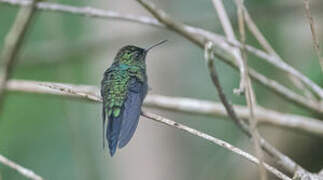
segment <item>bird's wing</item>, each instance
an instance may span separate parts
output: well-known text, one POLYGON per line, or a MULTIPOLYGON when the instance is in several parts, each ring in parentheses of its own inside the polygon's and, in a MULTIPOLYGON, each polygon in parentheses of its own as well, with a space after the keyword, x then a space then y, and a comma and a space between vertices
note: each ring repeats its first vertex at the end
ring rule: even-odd
POLYGON ((147 92, 147 85, 146 81, 142 81, 135 77, 133 77, 129 80, 128 85, 128 89, 126 101, 124 103, 124 107, 122 115, 122 119, 121 130, 119 137, 119 148, 121 148, 125 146, 130 140, 133 136, 138 124, 139 117, 141 112, 141 107, 145 96, 147 92))

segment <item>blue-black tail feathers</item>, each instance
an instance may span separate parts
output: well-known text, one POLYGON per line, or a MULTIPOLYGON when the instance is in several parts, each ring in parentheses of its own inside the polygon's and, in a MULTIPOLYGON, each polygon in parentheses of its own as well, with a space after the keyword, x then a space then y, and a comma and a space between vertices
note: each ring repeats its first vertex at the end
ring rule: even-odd
POLYGON ((122 118, 122 113, 123 113, 121 109, 121 115, 117 117, 113 117, 113 115, 109 116, 108 125, 106 133, 106 137, 108 141, 109 151, 110 149, 110 155, 112 156, 115 154, 119 139, 119 135, 121 130, 122 118))

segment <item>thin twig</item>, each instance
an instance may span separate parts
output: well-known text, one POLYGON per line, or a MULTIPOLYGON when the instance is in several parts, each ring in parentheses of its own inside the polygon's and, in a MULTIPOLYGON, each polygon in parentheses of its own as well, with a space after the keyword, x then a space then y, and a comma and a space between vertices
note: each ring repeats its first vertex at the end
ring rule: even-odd
MULTIPOLYGON (((256 164, 259 164, 259 160, 255 157, 224 141, 194 129, 189 127, 165 118, 155 114, 143 111, 142 116, 153 120, 157 122, 165 124, 176 128, 187 132, 191 134, 202 138, 208 141, 218 145, 238 155, 243 157, 252 162, 256 164)), ((291 180, 291 178, 290 178, 273 167, 267 164, 264 164, 265 167, 267 171, 271 172, 273 174, 277 177, 284 180, 291 180)))
POLYGON ((8 33, 5 38, 4 45, 3 49, 1 53, 1 59, 4 63, 0 70, 1 75, 0 76, 0 110, 1 112, 3 102, 6 84, 7 81, 10 77, 15 64, 16 57, 19 51, 21 45, 24 39, 25 34, 27 30, 28 25, 29 25, 31 20, 34 13, 35 5, 38 1, 39 0, 32 0, 28 6, 22 7, 21 8, 18 13, 12 27, 8 33))
POLYGON ((302 171, 297 171, 293 177, 293 180, 323 180, 323 176, 318 173, 318 174, 304 172, 302 171))
POLYGON ((261 32, 256 25, 252 19, 249 13, 246 8, 242 4, 244 11, 244 18, 246 22, 247 26, 250 31, 254 36, 262 47, 270 54, 277 55, 277 54, 273 48, 272 48, 270 44, 262 34, 261 32))
POLYGON ((2 155, 0 153, 0 163, 1 163, 15 170, 24 176, 30 179, 35 180, 42 180, 43 178, 33 172, 33 171, 23 167, 20 165, 8 159, 2 155))
MULTIPOLYGON (((157 27, 165 28, 166 26, 162 24, 156 19, 145 16, 140 16, 129 14, 122 14, 112 11, 105 10, 89 7, 77 7, 73 6, 47 2, 41 2, 37 4, 37 9, 49 12, 50 11, 93 17, 100 18, 106 18, 122 20, 132 22, 140 23, 157 27)), ((283 98, 294 103, 295 104, 302 107, 321 114, 323 113, 323 107, 317 102, 299 95, 295 93, 286 87, 275 81, 267 78, 249 67, 249 72, 252 78, 270 89, 278 95, 283 98)), ((200 47, 204 49, 204 44, 206 40, 211 41, 220 48, 225 50, 228 52, 232 52, 232 47, 230 46, 235 46, 241 48, 241 44, 237 41, 229 41, 225 38, 220 35, 199 28, 188 26, 183 24, 183 28, 177 31, 181 36, 183 31, 190 33, 190 36, 196 36, 201 39, 197 44, 195 41, 191 41, 195 43, 200 47)), ((265 52, 248 45, 246 45, 246 50, 251 53, 257 56, 266 60, 273 58, 273 59, 278 58, 267 54, 265 52)), ((28 5, 31 2, 27 0, 0 0, 0 2, 5 3, 9 5, 22 6, 28 5)), ((237 70, 238 70, 237 65, 233 63, 228 59, 223 57, 219 59, 222 60, 237 70)), ((171 30, 176 31, 171 27, 167 27, 171 30)), ((161 22, 165 21, 161 18, 161 22)), ((180 22, 176 22, 177 24, 180 22)))
POLYGON ((205 59, 207 62, 207 64, 209 71, 211 79, 217 90, 219 97, 227 112, 229 117, 233 118, 232 119, 237 125, 240 129, 250 137, 251 137, 250 131, 249 130, 248 125, 245 124, 242 119, 238 118, 238 117, 234 111, 231 104, 227 99, 221 86, 220 83, 217 73, 216 69, 214 67, 213 58, 214 60, 212 45, 214 45, 210 42, 206 44, 205 51, 205 59))
POLYGON ((258 131, 257 128, 258 121, 254 113, 257 102, 256 103, 256 98, 248 72, 247 57, 245 46, 246 42, 246 36, 245 31, 244 18, 243 1, 239 0, 236 0, 237 9, 238 13, 238 20, 240 36, 240 40, 243 46, 241 50, 241 55, 243 62, 243 66, 245 70, 244 79, 245 77, 244 83, 247 104, 249 110, 250 118, 249 120, 250 124, 250 128, 254 144, 256 155, 260 162, 259 167, 260 178, 263 180, 267 180, 267 175, 264 166, 264 156, 261 148, 259 142, 260 136, 258 131))
MULTIPOLYGON (((16 92, 20 92, 36 94, 46 94, 88 100, 92 102, 99 102, 100 100, 98 87, 86 85, 77 85, 65 83, 19 80, 9 80, 7 84, 7 91, 16 92)), ((200 115, 211 116, 216 116, 227 117, 226 110, 222 104, 209 101, 193 99, 192 98, 174 97, 170 97, 159 95, 153 95, 149 94, 145 99, 144 104, 145 106, 155 108, 200 115)), ((281 113, 263 108, 259 106, 255 108, 255 116, 260 124, 268 124, 279 127, 285 128, 323 137, 323 124, 320 120, 302 116, 281 113)), ((250 116, 247 107, 235 105, 234 108, 238 117, 239 118, 248 119, 250 116)))
POLYGON ((265 50, 270 53, 269 54, 270 58, 266 59, 267 61, 276 67, 286 72, 291 76, 292 76, 303 83, 319 96, 322 100, 323 98, 323 90, 322 88, 300 72, 295 69, 289 65, 284 61, 282 59, 271 46, 268 42, 264 36, 260 31, 251 17, 248 12, 246 7, 244 6, 243 5, 244 11, 245 19, 247 26, 252 33, 265 50))
POLYGON ((312 36, 313 43, 314 49, 319 60, 319 64, 320 62, 322 73, 323 71, 323 59, 320 48, 319 41, 316 35, 314 20, 311 13, 310 8, 310 1, 308 0, 304 0, 305 9, 306 13, 306 16, 308 20, 308 24, 309 23, 312 36))
MULTIPOLYGON (((247 24, 247 26, 251 33, 252 33, 259 43, 268 53, 269 54, 274 57, 279 61, 282 61, 282 59, 278 54, 273 48, 261 32, 251 17, 247 9, 244 5, 242 5, 244 10, 244 18, 247 24)), ((314 100, 314 99, 310 91, 304 85, 299 79, 294 76, 290 74, 287 76, 289 77, 296 87, 304 91, 304 93, 307 97, 307 99, 309 99, 314 100)))
MULTIPOLYGON (((231 41, 236 41, 236 36, 235 38, 234 32, 232 26, 225 9, 223 5, 222 0, 212 0, 213 4, 215 8, 221 23, 224 31, 228 40, 231 41)), ((246 87, 245 86, 245 77, 246 73, 245 72, 245 68, 243 65, 243 60, 241 56, 240 49, 239 49, 235 47, 235 48, 232 49, 232 53, 235 58, 236 61, 239 66, 240 76, 240 82, 239 89, 235 89, 234 92, 238 94, 239 94, 243 93, 246 87)))

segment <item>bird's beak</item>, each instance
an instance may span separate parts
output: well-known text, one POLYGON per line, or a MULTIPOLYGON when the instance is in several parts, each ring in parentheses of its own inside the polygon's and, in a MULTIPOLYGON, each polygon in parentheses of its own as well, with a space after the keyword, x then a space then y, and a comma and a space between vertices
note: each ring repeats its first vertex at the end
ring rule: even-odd
POLYGON ((146 53, 153 48, 162 44, 166 42, 168 40, 164 40, 162 41, 161 41, 145 49, 145 51, 146 53))

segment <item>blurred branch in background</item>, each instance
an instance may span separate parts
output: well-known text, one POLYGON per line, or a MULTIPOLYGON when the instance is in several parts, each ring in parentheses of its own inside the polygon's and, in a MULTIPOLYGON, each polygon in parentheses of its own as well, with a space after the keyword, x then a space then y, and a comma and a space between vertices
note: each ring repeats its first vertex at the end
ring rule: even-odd
MULTIPOLYGON (((156 19, 148 17, 129 14, 122 14, 112 11, 105 10, 89 7, 77 7, 73 6, 54 3, 43 2, 39 2, 36 6, 39 10, 59 12, 72 14, 92 17, 123 20, 127 21, 140 23, 157 27, 161 27, 165 28, 166 26, 161 23, 156 19)), ((294 92, 290 89, 274 80, 270 79, 251 68, 249 68, 249 73, 252 79, 256 80, 263 85, 267 87, 281 97, 297 105, 317 113, 323 114, 323 107, 318 101, 307 98, 294 92)), ((200 47, 204 49, 204 43, 207 41, 212 41, 217 48, 222 49, 229 53, 231 52, 233 45, 242 49, 242 45, 237 41, 233 42, 228 40, 224 37, 218 34, 198 28, 190 26, 183 24, 180 25, 183 28, 175 30, 172 26, 168 26, 169 30, 172 30, 185 37, 186 37, 185 33, 189 36, 195 36, 197 41, 192 41, 200 47)), ((246 45, 246 50, 251 53, 269 62, 273 61, 277 62, 277 57, 270 55, 263 51, 253 47, 249 45, 246 45)), ((27 0, 0 0, 0 2, 10 5, 26 6, 31 2, 27 0)), ((222 58, 218 58, 238 70, 238 66, 229 59, 221 55, 222 58)), ((291 67, 287 64, 283 63, 284 69, 290 69, 291 67)), ((279 65, 277 67, 281 69, 279 65)), ((180 23, 176 22, 178 24, 180 23)))
POLYGON ((108 46, 109 42, 112 38, 81 38, 70 44, 64 43, 64 40, 53 40, 44 42, 36 43, 33 45, 38 48, 30 48, 26 47, 18 59, 22 58, 19 61, 19 66, 25 67, 40 66, 45 66, 58 64, 79 63, 82 61, 90 62, 86 58, 82 59, 76 58, 73 57, 82 56, 87 56, 95 54, 99 54, 105 51, 108 46), (45 57, 51 57, 49 58, 43 58, 45 57))
POLYGON ((0 162, 5 165, 17 171, 24 176, 29 179, 36 180, 43 180, 43 178, 36 174, 31 170, 27 169, 12 161, 8 159, 0 154, 0 162))
POLYGON ((311 13, 310 8, 310 0, 304 0, 305 9, 306 13, 306 17, 307 17, 311 32, 313 41, 313 46, 317 56, 320 64, 321 66, 322 74, 323 72, 323 58, 321 53, 320 44, 319 46, 319 41, 316 34, 314 20, 311 13))
MULTIPOLYGON (((7 90, 13 92, 18 92, 38 94, 58 95, 59 96, 74 98, 86 100, 93 102, 99 102, 99 90, 96 86, 82 85, 76 85, 72 84, 23 80, 9 80, 7 86, 7 90), (62 91, 57 87, 68 89, 69 90, 62 91)), ((144 105, 148 107, 156 108, 170 111, 187 113, 191 114, 200 115, 220 117, 228 117, 223 105, 219 103, 203 100, 199 100, 190 98, 176 97, 171 97, 159 95, 153 95, 149 94, 144 101, 144 105)), ((259 121, 259 125, 266 124, 298 131, 311 135, 314 135, 319 137, 323 137, 323 122, 317 119, 301 116, 291 114, 281 113, 263 108, 258 105, 255 110, 255 115, 259 121)), ((238 118, 248 119, 249 117, 248 109, 243 106, 234 105, 238 118)))
POLYGON ((10 77, 14 67, 16 58, 17 55, 24 39, 24 36, 27 30, 27 28, 31 21, 33 14, 34 14, 35 6, 38 1, 39 0, 33 0, 25 7, 21 7, 12 26, 10 30, 5 37, 4 46, 0 56, 3 63, 0 70, 1 75, 0 78, 0 110, 1 112, 3 102, 6 84, 7 81, 10 77))

